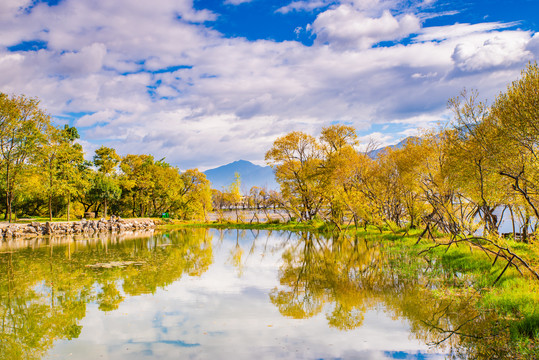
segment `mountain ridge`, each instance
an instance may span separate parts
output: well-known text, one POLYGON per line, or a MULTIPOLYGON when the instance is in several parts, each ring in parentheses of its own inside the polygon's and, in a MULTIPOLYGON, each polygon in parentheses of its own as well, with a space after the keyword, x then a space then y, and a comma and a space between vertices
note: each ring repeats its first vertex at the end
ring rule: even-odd
POLYGON ((240 189, 243 194, 248 193, 252 186, 265 187, 269 190, 277 190, 279 187, 275 180, 273 169, 268 166, 260 166, 252 163, 246 160, 239 160, 211 169, 204 171, 204 173, 212 185, 213 189, 221 190, 232 184, 235 178, 235 173, 240 174, 240 189))
MULTIPOLYGON (((240 190, 243 194, 247 194, 252 187, 256 186, 264 188, 268 190, 279 190, 279 186, 275 180, 274 170, 268 166, 262 166, 254 164, 249 161, 240 159, 224 165, 203 171, 207 178, 211 183, 213 189, 222 190, 231 185, 235 178, 235 173, 240 174, 240 190)), ((368 152, 368 156, 375 159, 382 153, 388 149, 395 148, 400 149, 407 143, 411 141, 417 141, 421 138, 411 136, 402 140, 398 143, 394 145, 390 145, 373 150, 368 152)))

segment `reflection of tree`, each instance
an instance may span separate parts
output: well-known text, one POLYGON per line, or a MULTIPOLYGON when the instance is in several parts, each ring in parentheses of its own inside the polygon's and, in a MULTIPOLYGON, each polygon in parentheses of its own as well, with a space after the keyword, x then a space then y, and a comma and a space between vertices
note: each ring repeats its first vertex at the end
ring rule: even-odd
MULTIPOLYGON (((238 229, 236 232, 236 242, 234 247, 230 251, 229 263, 237 269, 237 275, 239 279, 243 275, 244 267, 243 256, 244 252, 239 243, 240 238, 245 238, 245 232, 238 229)), ((253 247, 255 243, 253 240, 253 247)))
MULTIPOLYGON (((235 230, 228 230, 225 232, 235 232, 236 241, 234 247, 230 249, 228 258, 226 262, 236 268, 238 278, 242 277, 244 272, 246 263, 249 257, 253 255, 256 249, 257 245, 257 241, 260 234, 260 230, 249 230, 250 235, 248 238, 251 243, 249 250, 246 256, 244 250, 240 244, 240 240, 245 240, 247 233, 245 230, 237 229, 235 230)), ((220 230, 220 241, 222 242, 224 238, 224 232, 220 230)), ((267 250, 267 240, 266 245, 262 253, 262 257, 267 250)), ((270 235, 268 235, 269 240, 270 235)))
POLYGON ((369 248, 363 243, 343 238, 337 239, 328 239, 309 233, 304 233, 300 242, 296 245, 286 250, 283 256, 285 264, 280 271, 281 285, 287 286, 287 290, 274 290, 270 296, 272 301, 284 315, 299 318, 309 317, 318 314, 326 303, 333 303, 333 308, 326 316, 330 325, 340 329, 349 329, 359 326, 363 321, 363 315, 369 299, 362 295, 362 283, 371 279, 369 273, 372 269, 371 265, 379 260, 379 251, 375 248, 369 248), (363 274, 362 282, 355 281, 359 274, 363 274))
POLYGON ((125 299, 124 298, 114 282, 108 282, 102 285, 101 292, 97 296, 97 300, 99 304, 99 310, 107 312, 109 311, 116 310, 121 302, 125 299))
POLYGON ((154 237, 154 245, 136 248, 137 261, 145 261, 145 266, 129 269, 126 273, 123 286, 123 290, 130 295, 136 295, 155 292, 157 288, 166 286, 177 280, 185 273, 191 276, 199 276, 208 269, 212 261, 212 253, 211 240, 208 236, 206 228, 187 231, 178 231, 162 235, 168 237, 159 241, 154 237))
POLYGON ((303 233, 298 241, 286 249, 283 255, 284 264, 279 273, 281 287, 274 289, 270 295, 271 300, 283 315, 295 318, 307 318, 318 314, 325 309, 329 326, 344 330, 350 330, 362 325, 365 312, 380 304, 395 318, 406 318, 410 325, 412 333, 419 339, 435 346, 444 347, 454 354, 473 354, 473 358, 498 358, 504 341, 498 340, 506 335, 495 322, 494 315, 488 312, 479 312, 476 305, 477 299, 476 292, 466 287, 464 282, 455 288, 447 288, 448 278, 454 284, 455 274, 420 263, 403 251, 387 251, 376 245, 356 238, 341 237, 332 239, 309 233, 303 233))
POLYGON ((179 231, 121 242, 103 241, 85 246, 70 244, 0 253, 0 359, 40 359, 57 339, 70 339, 78 337, 82 328, 78 323, 86 315, 86 303, 96 301, 101 311, 110 311, 118 308, 125 295, 135 295, 154 292, 157 288, 167 286, 185 274, 198 276, 207 270, 212 260, 212 249, 207 230, 201 229, 192 231, 179 231), (128 266, 124 268, 90 269, 86 265, 115 262, 136 261, 140 266, 128 266))
POLYGON ((74 281, 81 273, 76 271, 66 273, 61 275, 54 272, 54 262, 51 258, 53 254, 38 259, 29 251, 25 251, 21 254, 17 253, 1 254, 0 271, 4 275, 0 283, 0 358, 11 359, 25 359, 40 358, 56 338, 65 338, 70 339, 78 336, 81 330, 76 321, 83 319, 86 309, 86 294, 83 290, 85 284, 83 278, 81 283, 74 281), (68 289, 64 286, 70 283, 75 285, 68 289))

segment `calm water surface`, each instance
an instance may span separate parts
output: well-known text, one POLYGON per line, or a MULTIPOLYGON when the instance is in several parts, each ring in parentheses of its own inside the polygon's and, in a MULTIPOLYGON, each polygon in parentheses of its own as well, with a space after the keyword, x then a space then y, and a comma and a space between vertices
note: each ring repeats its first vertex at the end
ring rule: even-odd
POLYGON ((438 303, 420 296, 426 284, 420 279, 403 280, 391 270, 391 263, 381 249, 358 239, 330 239, 306 233, 198 229, 157 234, 131 239, 110 237, 99 239, 56 239, 3 243, 0 248, 1 331, 0 336, 0 359, 177 359, 181 358, 216 359, 444 359, 448 350, 427 345, 439 340, 425 324, 425 317, 431 317, 438 303))

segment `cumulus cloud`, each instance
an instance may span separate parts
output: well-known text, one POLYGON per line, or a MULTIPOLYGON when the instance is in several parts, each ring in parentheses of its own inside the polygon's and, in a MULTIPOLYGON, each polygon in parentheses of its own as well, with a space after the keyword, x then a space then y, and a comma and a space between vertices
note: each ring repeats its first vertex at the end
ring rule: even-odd
POLYGON ((508 67, 515 64, 522 64, 532 59, 532 54, 526 49, 527 45, 530 41, 529 35, 521 32, 507 32, 503 33, 497 33, 489 35, 487 39, 483 40, 483 36, 470 39, 466 42, 459 43, 455 48, 452 58, 456 66, 459 70, 467 72, 480 71, 495 67, 508 67))
POLYGON ((117 148, 120 154, 150 153, 184 169, 195 166, 208 168, 241 158, 261 159, 276 137, 297 129, 314 134, 335 120, 353 124, 362 134, 370 134, 372 124, 389 123, 388 133, 372 135, 384 144, 416 129, 423 119, 443 119, 447 100, 465 87, 477 88, 484 97, 491 97, 517 77, 524 62, 538 55, 538 36, 525 31, 507 31, 508 23, 463 24, 441 27, 421 27, 419 14, 400 9, 392 12, 399 1, 347 1, 321 12, 310 26, 317 39, 312 47, 295 41, 249 41, 243 38, 227 38, 204 24, 218 16, 210 11, 194 9, 192 1, 162 0, 154 3, 123 0, 63 0, 52 8, 40 2, 29 12, 16 12, 28 3, 10 1, 11 16, 0 24, 0 91, 38 97, 46 111, 64 119, 72 116, 72 122, 81 128, 85 148, 92 151, 99 142, 117 148), (6 47, 37 39, 47 45, 37 51, 8 51, 6 47), (413 41, 392 46, 374 47, 380 41, 395 41, 409 36, 413 41))
POLYGON ((526 46, 526 50, 530 51, 534 55, 536 59, 539 58, 539 33, 537 33, 533 35, 533 36, 530 40, 526 46))
POLYGON ((348 49, 352 48, 365 49, 382 41, 392 41, 401 39, 420 29, 420 22, 418 18, 410 13, 397 18, 392 15, 389 10, 385 10, 380 17, 372 18, 365 15, 365 13, 347 5, 341 5, 319 15, 312 25, 311 29, 317 35, 316 42, 319 44, 328 44, 333 47, 340 49, 348 49))

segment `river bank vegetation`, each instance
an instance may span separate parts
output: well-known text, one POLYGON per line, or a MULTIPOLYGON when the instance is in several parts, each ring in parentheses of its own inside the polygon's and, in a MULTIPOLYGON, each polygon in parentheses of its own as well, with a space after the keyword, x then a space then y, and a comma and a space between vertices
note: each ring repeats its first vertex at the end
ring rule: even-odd
POLYGON ((164 212, 173 213, 176 217, 185 219, 202 218, 211 205, 211 194, 210 185, 204 174, 194 168, 183 172, 167 163, 163 159, 157 160, 151 155, 132 155, 119 156, 114 149, 103 146, 96 150, 92 161, 85 160, 82 146, 76 141, 79 137, 77 129, 67 125, 62 128, 53 126, 49 117, 39 107, 38 100, 21 96, 10 96, 0 93, 0 193, 4 200, 0 204, 0 210, 9 222, 16 218, 46 216, 51 220, 61 216, 69 221, 73 217, 92 212, 94 216, 112 214, 135 217, 157 216, 164 212))
POLYGON ((511 236, 527 243, 537 227, 539 216, 539 171, 537 153, 539 142, 539 70, 536 64, 530 64, 523 72, 521 78, 513 83, 490 107, 479 101, 477 92, 465 92, 448 102, 454 114, 454 122, 436 131, 427 132, 420 137, 409 138, 401 148, 386 148, 373 157, 370 151, 360 152, 356 150, 358 142, 354 127, 344 125, 333 125, 323 129, 318 138, 302 132, 293 132, 277 139, 266 155, 266 161, 274 167, 284 201, 283 205, 297 220, 306 221, 319 218, 340 228, 351 224, 357 227, 372 225, 378 227, 388 226, 395 229, 425 227, 427 237, 431 229, 435 228, 454 237, 481 234, 499 236, 499 226, 503 218, 510 218, 512 225, 511 236))
MULTIPOLYGON (((469 353, 479 358, 538 358, 539 354, 536 343, 539 338, 539 248, 536 241, 539 217, 539 67, 533 63, 490 106, 480 101, 477 92, 465 91, 448 102, 454 116, 453 122, 405 141, 401 146, 374 152, 368 147, 361 152, 355 128, 340 124, 324 127, 318 137, 296 131, 278 138, 266 154, 266 160, 274 169, 280 193, 255 187, 247 194, 241 194, 239 176, 227 189, 213 190, 203 174, 196 169, 183 172, 161 160, 156 160, 150 155, 127 155, 121 158, 113 148, 102 147, 96 150, 92 163, 84 160, 76 128, 56 128, 39 108, 37 100, 0 94, 0 189, 5 201, 1 208, 7 219, 46 214, 50 217, 91 212, 112 213, 123 216, 154 216, 167 212, 180 219, 197 219, 198 223, 188 223, 183 226, 288 230, 312 230, 329 233, 329 237, 304 239, 283 258, 288 261, 282 271, 281 284, 291 288, 274 292, 270 298, 285 316, 307 317, 319 308, 319 303, 330 297, 339 304, 330 320, 345 328, 361 322, 359 296, 364 290, 376 295, 396 278, 418 284, 419 274, 428 274, 428 282, 420 281, 429 300, 424 307, 436 312, 415 317, 415 313, 408 314, 413 326, 440 345, 458 335, 469 353), (360 241, 385 242, 391 256, 384 260, 399 271, 389 276, 376 272, 370 248, 360 249, 360 241), (223 212, 227 208, 235 213, 236 222, 226 221, 223 212), (213 206, 217 214, 217 221, 207 221, 207 214, 213 206), (248 219, 243 218, 239 210, 244 207, 252 210, 248 219), (285 214, 281 219, 269 216, 270 209, 285 214), (500 231, 503 220, 510 224, 510 231, 500 231), (454 306, 467 310, 450 314, 454 306)), ((399 305, 394 308, 405 313, 415 297, 402 285, 390 288, 386 287, 399 305)), ((242 262, 240 250, 234 260, 242 262)))
MULTIPOLYGON (((454 284, 431 288, 434 304, 441 296, 463 304, 473 303, 478 316, 436 328, 449 339, 455 335, 473 344, 472 358, 539 358, 536 342, 539 337, 539 249, 536 242, 539 216, 539 171, 537 153, 539 142, 539 67, 531 63, 516 81, 489 106, 479 100, 476 92, 465 91, 448 102, 455 121, 438 130, 427 132, 416 138, 409 138, 401 147, 385 149, 374 156, 370 148, 363 152, 358 151, 358 140, 353 126, 335 125, 324 128, 319 137, 300 132, 293 132, 277 139, 266 155, 266 160, 275 170, 277 180, 281 187, 279 205, 294 222, 286 224, 288 228, 309 224, 315 228, 351 233, 362 238, 379 238, 392 241, 392 251, 423 256, 426 264, 412 266, 408 274, 413 277, 427 269, 449 273, 454 284), (499 226, 507 218, 511 229, 502 234, 499 226)), ((299 295, 307 297, 308 285, 294 277, 296 294, 275 294, 274 301, 299 295), (298 289, 297 283, 306 287, 298 289)), ((258 228, 258 217, 254 217, 246 224, 222 224, 229 227, 258 228)), ((298 312, 307 315, 313 308, 301 309, 295 306, 285 308, 284 313, 298 312)), ((334 246, 343 246, 335 242, 322 247, 321 251, 335 251, 334 246)), ((313 273, 314 285, 319 286, 320 270, 313 273)), ((414 262, 407 261, 395 265, 403 269, 414 262)), ((275 222, 261 227, 279 228, 275 222)), ((337 273, 346 274, 345 266, 337 273)), ((300 267, 293 272, 302 274, 300 267)), ((445 341, 443 336, 434 342, 445 341)))

